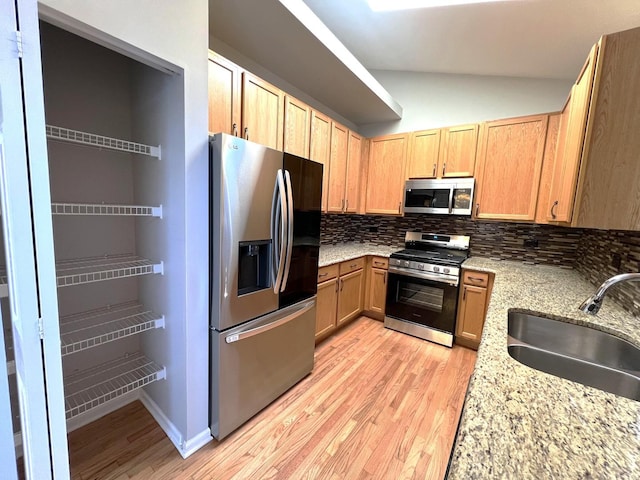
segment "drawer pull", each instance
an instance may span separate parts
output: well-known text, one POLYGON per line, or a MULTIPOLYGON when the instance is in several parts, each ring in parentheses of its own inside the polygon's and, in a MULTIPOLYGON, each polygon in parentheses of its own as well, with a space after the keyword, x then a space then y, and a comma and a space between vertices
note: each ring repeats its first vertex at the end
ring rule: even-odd
POLYGON ((328 272, 324 273, 317 275, 320 277, 324 277, 328 275, 328 272))
POLYGON ((356 263, 352 264, 351 263, 350 268, 358 267, 357 266, 359 265, 356 263))
POLYGON ((485 279, 483 278, 470 276, 466 277, 470 280, 475 281, 482 281, 485 279))
POLYGON ((384 262, 374 261, 374 264, 377 265, 385 265, 385 263, 384 262))

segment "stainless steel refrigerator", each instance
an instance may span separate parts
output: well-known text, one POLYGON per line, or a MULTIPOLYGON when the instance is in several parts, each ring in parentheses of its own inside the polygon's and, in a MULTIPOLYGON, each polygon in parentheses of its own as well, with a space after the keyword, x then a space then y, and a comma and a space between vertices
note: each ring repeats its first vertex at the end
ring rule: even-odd
POLYGON ((322 164, 225 134, 217 134, 210 137, 210 264, 211 404, 210 428, 213 436, 221 440, 312 371, 314 359, 314 342, 322 185, 322 164))

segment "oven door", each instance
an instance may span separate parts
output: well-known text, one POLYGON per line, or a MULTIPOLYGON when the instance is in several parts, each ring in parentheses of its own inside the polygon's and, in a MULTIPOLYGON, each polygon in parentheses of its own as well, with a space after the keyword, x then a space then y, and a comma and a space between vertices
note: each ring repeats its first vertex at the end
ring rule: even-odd
POLYGON ((409 272, 400 272, 394 268, 390 268, 386 302, 386 316, 442 331, 452 335, 454 333, 457 310, 458 288, 458 280, 439 280, 436 275, 427 273, 409 272))

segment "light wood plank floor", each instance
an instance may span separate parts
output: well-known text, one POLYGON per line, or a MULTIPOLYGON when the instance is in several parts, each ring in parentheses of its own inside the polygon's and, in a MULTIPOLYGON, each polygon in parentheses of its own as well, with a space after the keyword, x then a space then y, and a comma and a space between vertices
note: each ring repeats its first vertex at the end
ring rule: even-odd
POLYGON ((213 441, 184 461, 143 406, 137 401, 68 435, 73 479, 296 479, 440 479, 444 476, 467 386, 476 358, 476 352, 457 346, 451 349, 383 328, 381 322, 362 317, 317 346, 314 372, 222 442, 213 441))

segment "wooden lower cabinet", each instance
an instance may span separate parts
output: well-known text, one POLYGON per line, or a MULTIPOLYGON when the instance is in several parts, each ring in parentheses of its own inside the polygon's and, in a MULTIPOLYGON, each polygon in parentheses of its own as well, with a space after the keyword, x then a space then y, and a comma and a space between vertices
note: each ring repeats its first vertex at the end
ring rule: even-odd
POLYGON ((386 300, 386 295, 388 275, 388 258, 380 257, 370 257, 367 263, 367 282, 365 294, 365 303, 364 310, 367 316, 380 320, 384 319, 386 300))
POLYGON ((485 272, 478 272, 467 270, 463 270, 463 283, 461 286, 459 299, 455 338, 456 343, 475 349, 479 346, 484 325, 493 279, 491 275, 485 272))
POLYGON ((364 271, 361 269, 340 277, 339 281, 338 304, 338 313, 337 324, 338 326, 354 318, 360 314, 363 309, 364 275, 364 271))
POLYGON ((317 340, 323 338, 336 328, 336 324, 337 312, 336 308, 338 297, 338 279, 334 278, 317 285, 317 304, 316 327, 315 336, 317 340))
POLYGON ((328 336, 338 327, 358 317, 364 311, 365 287, 365 268, 366 260, 364 256, 355 259, 319 268, 318 278, 316 325, 315 339, 317 343, 328 336))

